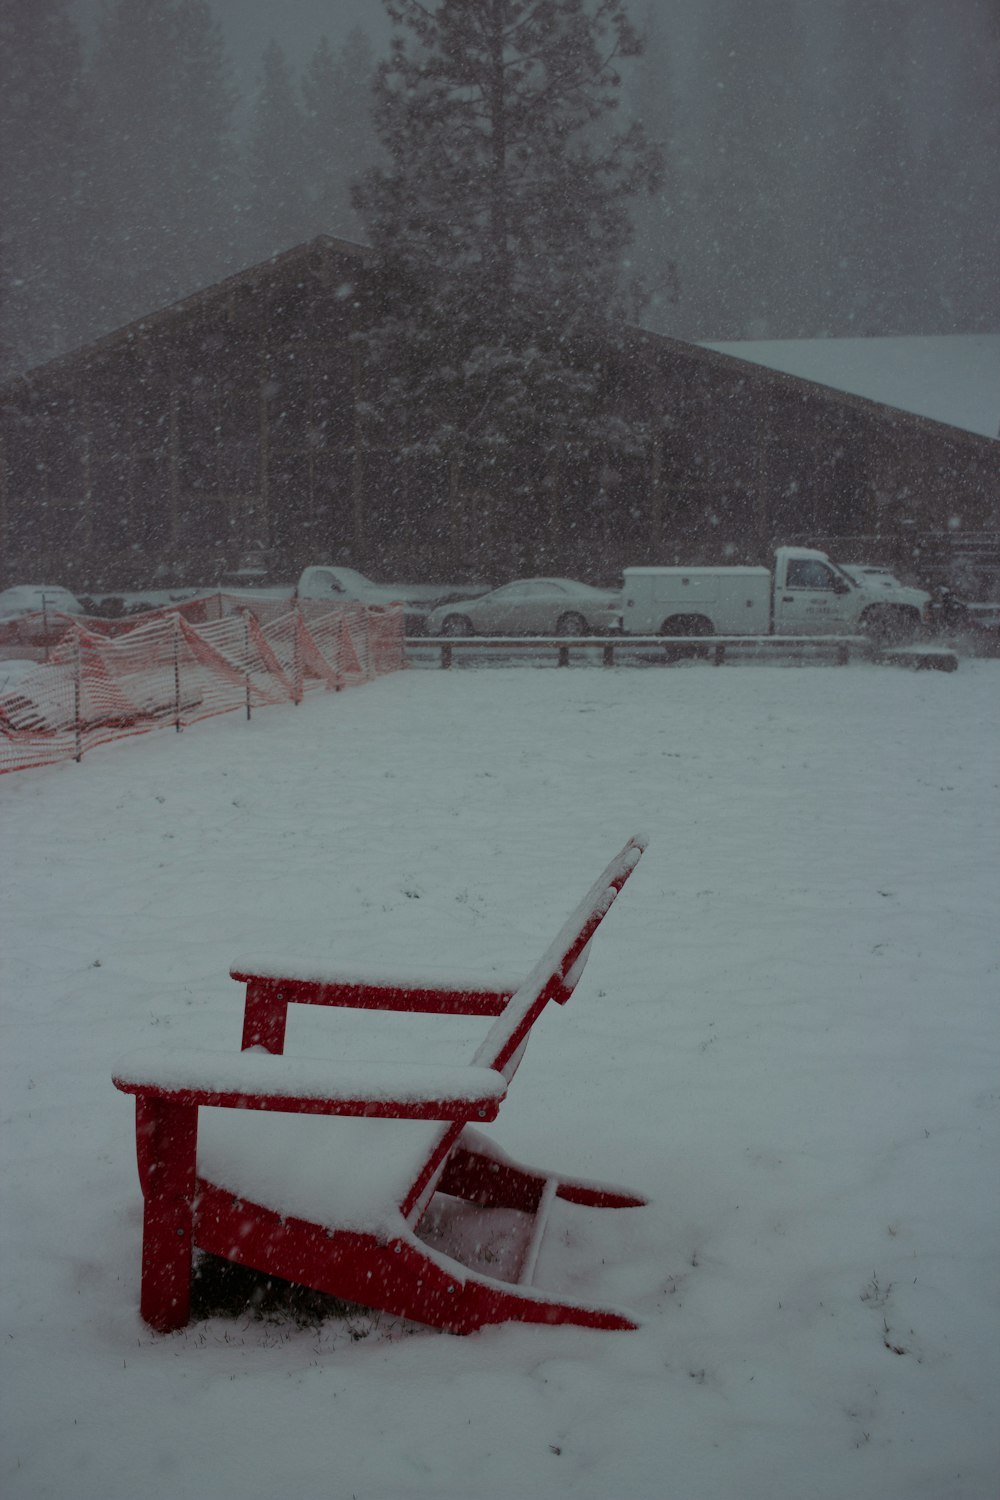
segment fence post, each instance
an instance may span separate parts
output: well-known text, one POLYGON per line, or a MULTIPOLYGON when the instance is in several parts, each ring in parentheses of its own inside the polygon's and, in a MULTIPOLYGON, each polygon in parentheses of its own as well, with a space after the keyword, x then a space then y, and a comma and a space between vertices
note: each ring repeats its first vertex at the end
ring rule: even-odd
POLYGON ((301 703, 303 695, 303 672, 301 635, 303 627, 303 622, 300 604, 296 600, 295 611, 293 669, 293 701, 296 707, 301 703))
POLYGON ((173 634, 174 668, 175 688, 175 729, 178 734, 182 731, 181 714, 180 654, 181 618, 179 613, 174 613, 173 618, 174 629, 173 634))
POLYGON ((75 746, 76 750, 74 759, 78 764, 82 759, 82 633, 78 625, 75 629, 76 649, 76 665, 74 689, 75 746))
POLYGON ((249 610, 243 610, 244 621, 246 670, 245 675, 246 709, 247 722, 251 720, 251 687, 250 664, 250 637, 249 610))

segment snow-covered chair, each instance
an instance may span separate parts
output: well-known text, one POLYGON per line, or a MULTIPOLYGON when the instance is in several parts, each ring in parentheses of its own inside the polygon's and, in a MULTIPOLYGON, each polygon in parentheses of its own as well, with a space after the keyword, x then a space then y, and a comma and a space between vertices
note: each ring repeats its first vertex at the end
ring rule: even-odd
POLYGON ((188 1322, 194 1247, 291 1282, 455 1332, 511 1320, 630 1330, 637 1322, 627 1311, 550 1294, 531 1284, 547 1216, 554 1198, 592 1207, 638 1207, 647 1200, 633 1192, 531 1169, 513 1162, 473 1125, 494 1119, 522 1058, 531 1028, 550 1000, 566 1002, 583 972, 592 937, 641 856, 645 841, 636 836, 612 860, 525 979, 506 988, 391 974, 328 976, 253 965, 234 968, 233 976, 247 984, 242 1053, 160 1049, 126 1059, 113 1074, 116 1087, 136 1096, 137 1152, 145 1202, 140 1313, 153 1328, 167 1332, 188 1322), (407 1061, 357 1063, 283 1055, 288 1003, 496 1017, 465 1065, 407 1061), (450 1252, 449 1233, 480 1249, 486 1230, 468 1226, 498 1211, 505 1227, 507 1264, 465 1265, 450 1252))

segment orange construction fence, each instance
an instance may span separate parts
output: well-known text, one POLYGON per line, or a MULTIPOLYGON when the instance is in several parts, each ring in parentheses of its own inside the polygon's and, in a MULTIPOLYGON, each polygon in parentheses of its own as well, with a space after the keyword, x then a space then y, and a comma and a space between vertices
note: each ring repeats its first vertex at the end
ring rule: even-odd
POLYGON ((126 621, 66 616, 28 616, 0 627, 0 759, 0 773, 80 758, 96 745, 163 726, 183 727, 216 714, 280 703, 297 703, 312 689, 340 690, 404 667, 403 609, 266 600, 247 608, 244 601, 216 595, 126 621))

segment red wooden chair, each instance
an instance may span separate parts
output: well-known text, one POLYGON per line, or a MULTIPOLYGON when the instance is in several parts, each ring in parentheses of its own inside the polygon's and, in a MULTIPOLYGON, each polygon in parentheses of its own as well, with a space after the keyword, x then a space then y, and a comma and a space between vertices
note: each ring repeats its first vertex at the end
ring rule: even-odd
POLYGON ((637 1326, 629 1312, 550 1294, 531 1284, 546 1220, 553 1199, 595 1207, 638 1207, 646 1200, 633 1192, 526 1168, 512 1161, 473 1125, 494 1119, 522 1057, 532 1027, 550 1000, 566 1002, 580 978, 594 933, 641 856, 645 841, 634 837, 611 862, 521 984, 495 988, 388 974, 323 977, 308 971, 278 973, 266 966, 233 970, 247 985, 242 1053, 159 1050, 127 1059, 114 1073, 115 1087, 136 1096, 137 1151, 144 1202, 141 1314, 152 1327, 167 1332, 189 1321, 193 1247, 344 1299, 456 1332, 510 1319, 627 1330, 637 1326), (282 1055, 289 1003, 496 1017, 466 1065, 406 1062, 350 1063, 282 1055), (527 1227, 508 1275, 461 1263, 434 1241, 426 1226, 444 1223, 455 1208, 487 1218, 489 1210, 514 1210, 500 1218, 527 1227))

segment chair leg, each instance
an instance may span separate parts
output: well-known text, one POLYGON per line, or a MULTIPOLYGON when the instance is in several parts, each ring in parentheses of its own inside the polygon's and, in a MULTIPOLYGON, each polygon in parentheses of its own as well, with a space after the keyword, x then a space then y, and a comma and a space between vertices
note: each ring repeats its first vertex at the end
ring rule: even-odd
POLYGON ((519 1283, 526 1285, 531 1285, 534 1275, 551 1208, 558 1192, 558 1180, 550 1177, 544 1187, 535 1215, 530 1238, 526 1247, 518 1275, 519 1283))
POLYGON ((169 1332, 184 1326, 189 1321, 193 1247, 193 1206, 196 1166, 197 1108, 139 1095, 136 1099, 136 1127, 143 1181, 144 1205, 140 1310, 143 1319, 158 1332, 169 1332))

